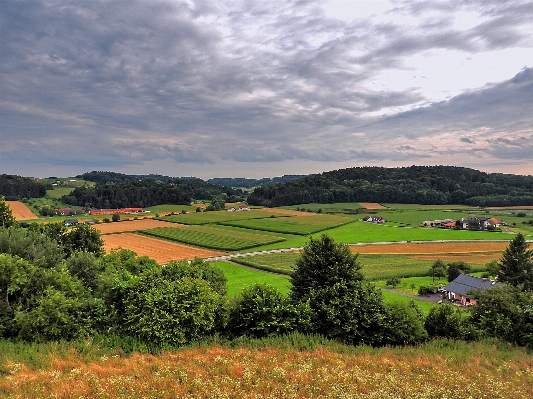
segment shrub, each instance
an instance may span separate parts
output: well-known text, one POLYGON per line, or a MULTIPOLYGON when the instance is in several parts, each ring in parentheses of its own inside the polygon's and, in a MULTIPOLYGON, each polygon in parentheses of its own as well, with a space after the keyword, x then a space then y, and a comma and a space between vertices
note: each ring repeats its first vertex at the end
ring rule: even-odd
POLYGON ((297 304, 291 303, 288 297, 280 293, 275 287, 264 284, 256 284, 250 287, 245 288, 237 298, 231 307, 227 330, 230 335, 235 336, 239 336, 246 335, 258 338, 265 337, 272 334, 286 334, 297 330, 304 332, 308 330, 311 316, 310 309, 307 303, 297 304))

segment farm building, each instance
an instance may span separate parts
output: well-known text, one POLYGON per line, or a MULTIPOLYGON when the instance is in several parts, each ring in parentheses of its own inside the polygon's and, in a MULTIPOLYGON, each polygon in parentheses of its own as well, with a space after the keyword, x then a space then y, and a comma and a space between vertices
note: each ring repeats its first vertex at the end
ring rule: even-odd
POLYGON ((485 289, 494 286, 497 282, 484 278, 479 278, 465 274, 461 274, 446 286, 443 289, 447 299, 455 303, 459 303, 466 306, 475 305, 477 300, 472 296, 471 291, 475 289, 485 289))
POLYGON ((77 212, 77 210, 73 208, 55 208, 54 210, 57 216, 58 215, 62 216, 69 215, 75 215, 77 212))
POLYGON ((114 209, 91 209, 90 212, 91 215, 106 215, 121 214, 140 213, 144 212, 143 208, 139 208, 129 207, 128 208, 114 209))
POLYGON ((383 218, 378 216, 365 216, 363 219, 363 221, 370 223, 383 224, 387 221, 383 218))

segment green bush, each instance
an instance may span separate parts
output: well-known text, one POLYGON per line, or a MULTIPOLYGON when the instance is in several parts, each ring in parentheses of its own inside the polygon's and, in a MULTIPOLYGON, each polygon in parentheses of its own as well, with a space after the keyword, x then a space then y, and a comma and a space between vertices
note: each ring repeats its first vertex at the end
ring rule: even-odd
POLYGON ((275 287, 264 284, 255 284, 252 286, 244 289, 234 302, 231 307, 227 330, 230 335, 235 337, 244 335, 259 338, 265 337, 274 334, 284 334, 296 331, 304 332, 309 330, 311 311, 307 303, 293 304, 288 297, 280 293, 275 287))

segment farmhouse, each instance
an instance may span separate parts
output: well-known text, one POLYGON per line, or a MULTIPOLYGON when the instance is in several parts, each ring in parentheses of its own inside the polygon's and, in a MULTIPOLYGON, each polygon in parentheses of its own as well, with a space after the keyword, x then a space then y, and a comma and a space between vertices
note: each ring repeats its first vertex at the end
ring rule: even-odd
POLYGON ((471 291, 475 289, 485 289, 494 286, 497 282, 484 278, 479 278, 465 274, 460 274, 459 276, 442 289, 447 299, 455 303, 459 303, 465 306, 475 305, 477 300, 472 296, 471 291))
POLYGON ((56 215, 64 216, 67 215, 73 215, 77 213, 77 210, 73 208, 54 208, 56 215))
POLYGON ((76 219, 68 219, 70 220, 66 220, 63 222, 65 226, 70 227, 70 226, 74 226, 78 224, 78 220, 76 219))
POLYGON ((370 223, 383 224, 387 221, 383 218, 378 216, 365 216, 363 219, 363 221, 370 223))

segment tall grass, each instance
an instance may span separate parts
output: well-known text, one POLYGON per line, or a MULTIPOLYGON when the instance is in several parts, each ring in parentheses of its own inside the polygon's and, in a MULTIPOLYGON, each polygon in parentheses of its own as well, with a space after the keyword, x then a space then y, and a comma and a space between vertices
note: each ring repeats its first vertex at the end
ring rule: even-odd
POLYGON ((154 355, 136 352, 127 355, 110 352, 93 359, 86 358, 73 349, 65 354, 54 352, 48 365, 37 369, 30 368, 19 358, 0 357, 3 373, 0 377, 0 397, 13 398, 71 398, 75 397, 98 398, 235 398, 240 397, 281 398, 449 398, 453 399, 474 398, 530 398, 533 391, 533 356, 526 351, 494 341, 470 343, 445 340, 437 340, 415 347, 408 346, 376 348, 364 346, 347 346, 326 340, 320 336, 292 335, 255 340, 246 338, 233 341, 213 338, 208 344, 164 351, 154 355))

